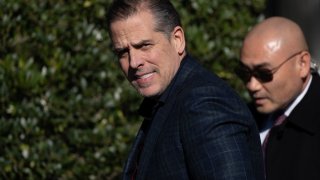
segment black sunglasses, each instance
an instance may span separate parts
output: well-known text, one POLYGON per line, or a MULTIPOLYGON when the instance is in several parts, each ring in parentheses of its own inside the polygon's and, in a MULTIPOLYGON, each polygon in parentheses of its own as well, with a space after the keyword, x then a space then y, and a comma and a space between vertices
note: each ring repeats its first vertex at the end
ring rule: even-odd
POLYGON ((247 67, 241 63, 235 68, 235 72, 238 77, 245 83, 249 82, 252 76, 254 77, 262 83, 264 83, 269 82, 273 80, 273 74, 275 74, 281 67, 284 64, 297 55, 304 51, 300 51, 296 53, 295 53, 285 60, 279 65, 276 67, 272 69, 268 69, 258 68, 252 70, 247 67))

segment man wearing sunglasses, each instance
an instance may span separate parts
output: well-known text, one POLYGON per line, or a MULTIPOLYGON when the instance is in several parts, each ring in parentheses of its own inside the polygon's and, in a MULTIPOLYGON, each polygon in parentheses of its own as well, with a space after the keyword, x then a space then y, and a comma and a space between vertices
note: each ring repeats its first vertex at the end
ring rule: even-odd
POLYGON ((316 106, 320 104, 320 79, 318 75, 311 72, 310 68, 311 58, 305 38, 299 26, 289 19, 278 17, 272 17, 256 25, 248 34, 245 38, 241 51, 241 61, 236 69, 236 73, 243 81, 252 99, 255 109, 261 116, 256 116, 256 120, 260 129, 260 135, 264 154, 266 170, 266 176, 268 180, 284 180, 307 179, 309 180, 320 179, 320 108, 316 106))

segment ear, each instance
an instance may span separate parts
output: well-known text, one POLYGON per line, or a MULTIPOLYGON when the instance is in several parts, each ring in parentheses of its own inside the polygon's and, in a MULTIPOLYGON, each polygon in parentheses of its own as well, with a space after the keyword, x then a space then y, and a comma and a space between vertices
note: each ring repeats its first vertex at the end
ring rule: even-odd
POLYGON ((303 78, 308 76, 310 72, 311 64, 311 56, 309 52, 308 51, 304 51, 302 52, 301 53, 300 58, 298 62, 299 64, 300 72, 300 76, 303 77, 303 78))
POLYGON ((185 40, 184 32, 182 28, 183 27, 177 26, 176 26, 173 31, 172 34, 172 40, 174 41, 172 41, 174 45, 176 50, 180 56, 184 54, 185 52, 185 43, 186 45, 185 40))

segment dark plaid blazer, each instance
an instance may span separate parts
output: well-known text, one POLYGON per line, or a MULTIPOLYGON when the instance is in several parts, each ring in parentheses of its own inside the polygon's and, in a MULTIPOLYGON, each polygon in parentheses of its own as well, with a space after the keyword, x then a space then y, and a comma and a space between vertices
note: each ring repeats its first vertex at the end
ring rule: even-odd
POLYGON ((131 179, 138 158, 139 164, 136 179, 141 180, 166 180, 171 179, 176 180, 193 179, 206 180, 204 179, 217 180, 232 179, 236 180, 255 179, 257 180, 264 179, 264 170, 260 142, 257 128, 253 119, 246 105, 242 102, 238 96, 227 84, 215 75, 201 67, 192 57, 186 56, 183 60, 179 70, 170 85, 157 101, 153 102, 149 99, 145 99, 141 106, 141 111, 145 119, 139 131, 124 168, 123 179, 127 180, 131 179), (143 144, 142 152, 140 150, 143 144))

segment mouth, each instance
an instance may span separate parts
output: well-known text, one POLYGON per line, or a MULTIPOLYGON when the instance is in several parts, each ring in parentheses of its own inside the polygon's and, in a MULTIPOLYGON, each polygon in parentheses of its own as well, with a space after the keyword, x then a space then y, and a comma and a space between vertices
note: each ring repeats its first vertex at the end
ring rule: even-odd
POLYGON ((145 73, 141 74, 143 73, 137 74, 135 76, 135 80, 134 80, 140 88, 141 87, 149 87, 152 83, 155 72, 148 72, 150 73, 145 73))
POLYGON ((260 97, 255 97, 254 99, 254 103, 258 106, 263 104, 267 99, 268 98, 260 97))
POLYGON ((260 94, 260 95, 257 93, 254 93, 250 94, 253 101, 257 106, 259 105, 263 105, 262 104, 267 98, 264 96, 260 94))
POLYGON ((138 79, 146 79, 153 75, 154 72, 149 72, 151 73, 148 73, 140 75, 139 75, 134 76, 138 79))

